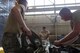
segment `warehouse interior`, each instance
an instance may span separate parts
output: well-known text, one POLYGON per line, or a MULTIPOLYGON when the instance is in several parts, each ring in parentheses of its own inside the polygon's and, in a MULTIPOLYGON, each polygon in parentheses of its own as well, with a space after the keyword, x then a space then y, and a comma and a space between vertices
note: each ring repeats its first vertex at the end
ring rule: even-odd
MULTIPOLYGON (((39 35, 40 32, 43 26, 44 27, 45 26, 50 32, 49 37, 49 41, 52 42, 53 42, 57 39, 59 38, 57 37, 61 38, 63 34, 65 36, 67 34, 72 30, 70 25, 70 21, 64 21, 62 20, 60 15, 59 14, 60 10, 65 7, 69 8, 73 14, 74 11, 75 13, 75 11, 80 9, 80 0, 27 0, 28 4, 28 8, 25 13, 25 17, 24 18, 25 22, 29 28, 37 34, 39 35)), ((8 14, 9 15, 11 9, 13 8, 15 4, 15 0, 0 0, 0 47, 1 45, 0 53, 4 53, 2 48, 1 41, 3 36, 4 30, 5 25, 8 18, 8 14)), ((79 44, 73 44, 78 46, 76 47, 80 47, 80 45, 79 44)), ((62 51, 64 52, 60 52, 63 53, 69 53, 65 51, 62 51)), ((45 52, 48 53, 50 52, 45 52)))

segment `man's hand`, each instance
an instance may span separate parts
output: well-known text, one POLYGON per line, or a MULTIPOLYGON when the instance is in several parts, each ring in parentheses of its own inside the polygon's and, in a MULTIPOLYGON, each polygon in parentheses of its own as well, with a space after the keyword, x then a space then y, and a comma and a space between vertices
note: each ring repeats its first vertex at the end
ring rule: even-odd
POLYGON ((28 35, 31 36, 32 34, 31 30, 29 29, 26 30, 25 28, 22 28, 20 29, 28 35))
POLYGON ((32 36, 32 32, 29 30, 25 32, 28 34, 26 35, 32 36))

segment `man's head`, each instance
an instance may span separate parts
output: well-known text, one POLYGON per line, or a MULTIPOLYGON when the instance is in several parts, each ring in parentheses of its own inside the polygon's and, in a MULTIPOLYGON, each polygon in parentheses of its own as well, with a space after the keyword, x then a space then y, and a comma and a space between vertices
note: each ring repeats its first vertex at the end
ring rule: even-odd
POLYGON ((44 30, 47 28, 45 27, 41 28, 44 30))
POLYGON ((27 4, 27 1, 25 0, 16 0, 18 4, 21 4, 25 6, 26 8, 27 4))
POLYGON ((72 18, 72 14, 70 10, 71 9, 66 8, 62 8, 59 14, 60 15, 62 19, 66 21, 71 19, 72 18))

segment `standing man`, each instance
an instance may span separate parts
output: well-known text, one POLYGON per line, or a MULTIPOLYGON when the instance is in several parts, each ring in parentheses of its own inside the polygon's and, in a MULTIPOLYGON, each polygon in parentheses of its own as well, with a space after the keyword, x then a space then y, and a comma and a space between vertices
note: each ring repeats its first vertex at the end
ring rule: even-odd
POLYGON ((80 10, 78 10, 73 13, 69 10, 71 9, 66 8, 62 8, 59 14, 60 15, 62 20, 66 21, 70 20, 70 24, 71 24, 72 31, 69 33, 63 38, 59 40, 57 40, 53 43, 58 46, 62 45, 66 45, 70 43, 72 43, 76 40, 77 40, 80 33, 80 10))
POLYGON ((43 46, 45 49, 46 53, 49 53, 49 45, 48 47, 49 43, 49 34, 50 34, 49 30, 46 30, 48 29, 44 26, 43 28, 42 26, 42 29, 40 33, 40 36, 42 40, 42 44, 45 45, 47 45, 45 46, 47 47, 43 46))
POLYGON ((50 32, 45 28, 47 27, 42 27, 42 29, 40 33, 40 36, 42 40, 47 40, 49 37, 50 32))
POLYGON ((8 18, 4 31, 4 33, 2 41, 2 46, 4 50, 5 53, 21 53, 19 52, 21 47, 21 42, 17 41, 19 40, 21 40, 17 38, 20 37, 20 36, 23 30, 24 31, 25 31, 27 35, 31 36, 32 34, 30 30, 27 26, 24 20, 24 12, 26 11, 27 5, 27 1, 25 0, 16 0, 16 4, 15 5, 11 10, 9 14, 8 18))

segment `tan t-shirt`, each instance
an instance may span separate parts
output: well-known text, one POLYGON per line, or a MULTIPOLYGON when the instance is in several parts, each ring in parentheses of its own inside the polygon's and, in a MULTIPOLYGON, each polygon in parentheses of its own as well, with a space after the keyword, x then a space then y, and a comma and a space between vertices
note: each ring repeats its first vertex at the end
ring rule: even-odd
POLYGON ((40 36, 42 40, 46 40, 50 32, 48 30, 44 31, 43 30, 40 32, 40 36))

